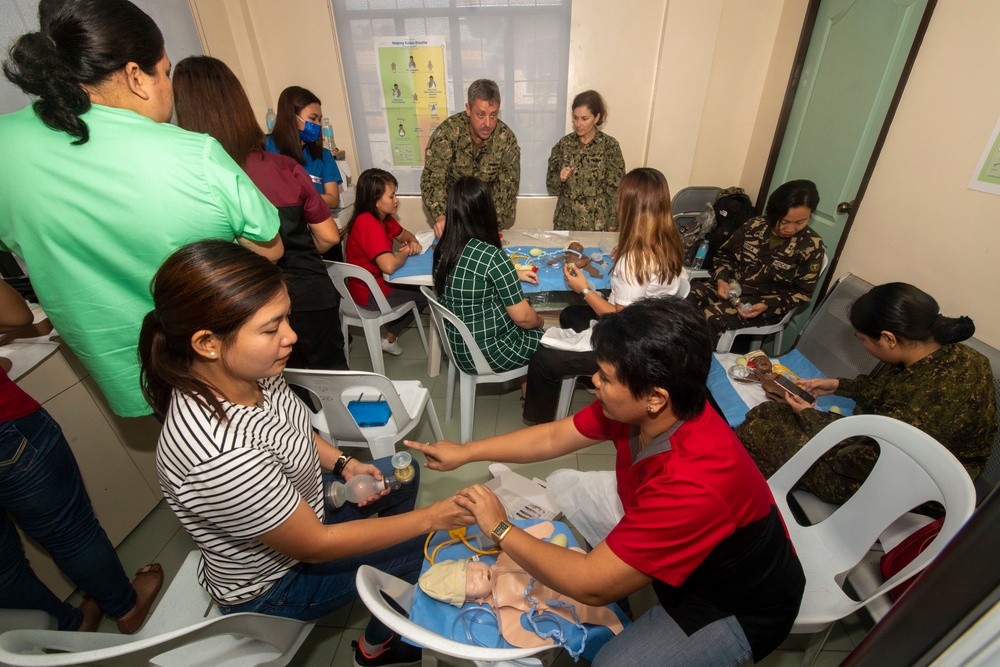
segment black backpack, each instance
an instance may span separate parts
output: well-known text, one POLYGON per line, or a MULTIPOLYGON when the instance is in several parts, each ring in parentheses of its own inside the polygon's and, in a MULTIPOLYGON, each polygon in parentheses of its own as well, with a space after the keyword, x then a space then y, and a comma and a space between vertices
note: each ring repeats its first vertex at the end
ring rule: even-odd
POLYGON ((711 269, 715 252, 729 239, 731 235, 755 214, 754 205, 743 189, 738 187, 729 187, 720 192, 713 204, 716 218, 716 227, 705 236, 709 242, 709 249, 702 268, 711 269))

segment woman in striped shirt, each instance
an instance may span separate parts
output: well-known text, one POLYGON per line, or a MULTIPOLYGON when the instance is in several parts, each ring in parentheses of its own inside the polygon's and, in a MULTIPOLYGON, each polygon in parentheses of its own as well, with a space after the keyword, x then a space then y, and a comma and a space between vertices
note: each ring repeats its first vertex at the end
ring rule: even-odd
MULTIPOLYGON (((356 599, 354 576, 362 562, 415 583, 420 570, 422 534, 470 524, 473 518, 450 499, 414 511, 417 481, 391 494, 385 492, 362 503, 327 512, 323 498, 324 476, 347 480, 359 473, 381 478, 391 472, 389 457, 366 464, 347 456, 312 431, 308 411, 280 376, 297 337, 288 324, 289 300, 280 269, 239 245, 218 241, 202 241, 185 246, 169 257, 154 277, 152 289, 155 308, 145 318, 140 336, 143 387, 147 400, 164 423, 157 450, 158 477, 166 499, 203 553, 199 579, 224 612, 257 612, 312 621, 356 599)), ((419 650, 402 643, 373 618, 356 653, 357 664, 400 664, 419 658, 419 650)))

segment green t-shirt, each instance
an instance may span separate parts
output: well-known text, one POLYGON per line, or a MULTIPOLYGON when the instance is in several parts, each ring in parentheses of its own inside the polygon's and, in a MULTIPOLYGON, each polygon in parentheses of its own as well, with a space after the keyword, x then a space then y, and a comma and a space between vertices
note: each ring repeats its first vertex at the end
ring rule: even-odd
POLYGON ((45 126, 30 107, 0 117, 0 239, 0 245, 25 260, 33 286, 50 320, 95 378, 116 414, 137 417, 151 412, 140 391, 137 341, 142 319, 153 307, 148 284, 165 257, 184 244, 209 238, 269 241, 279 232, 278 212, 213 138, 154 121, 130 110, 95 105, 82 117, 91 130, 88 143, 72 146, 73 137, 45 126))

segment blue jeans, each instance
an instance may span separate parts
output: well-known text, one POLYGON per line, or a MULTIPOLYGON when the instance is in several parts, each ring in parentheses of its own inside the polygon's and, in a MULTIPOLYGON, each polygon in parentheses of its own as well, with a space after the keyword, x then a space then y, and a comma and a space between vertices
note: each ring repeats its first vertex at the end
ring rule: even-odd
POLYGON ((707 625, 690 636, 683 631, 658 602, 649 611, 604 646, 593 661, 592 667, 634 667, 638 665, 656 665, 660 667, 726 667, 751 663, 753 659, 752 651, 740 626, 735 617, 731 616, 707 625))
POLYGON ((25 557, 12 517, 24 531, 47 550, 57 565, 75 584, 93 597, 105 613, 116 618, 125 615, 136 604, 136 595, 109 540, 94 514, 73 454, 59 426, 43 408, 30 415, 0 424, 0 507, 6 512, 0 512, 0 607, 43 610, 57 618, 59 630, 76 630, 82 621, 82 615, 77 609, 59 600, 35 575, 25 557))
MULTIPOLYGON (((358 598, 355 581, 358 567, 364 563, 412 583, 416 582, 422 565, 424 536, 418 536, 393 546, 360 556, 317 564, 299 563, 257 599, 237 605, 220 606, 223 613, 252 612, 306 620, 314 620, 334 611, 358 598)), ((373 504, 360 508, 352 503, 346 503, 340 508, 326 513, 325 524, 334 524, 375 516, 392 516, 411 511, 415 506, 420 473, 418 465, 414 464, 415 476, 412 481, 373 504)), ((392 633, 373 617, 365 634, 367 639, 375 643, 384 642, 392 633)), ((373 461, 385 478, 393 474, 390 456, 373 461)), ((324 484, 334 481, 344 481, 341 477, 325 473, 324 484)))

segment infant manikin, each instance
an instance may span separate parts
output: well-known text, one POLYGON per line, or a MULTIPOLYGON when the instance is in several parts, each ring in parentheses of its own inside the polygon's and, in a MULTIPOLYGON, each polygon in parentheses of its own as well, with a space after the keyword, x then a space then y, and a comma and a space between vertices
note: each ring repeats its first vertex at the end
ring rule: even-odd
MULTIPOLYGON (((555 591, 532 578, 505 553, 500 553, 494 566, 478 560, 456 560, 442 561, 433 565, 419 578, 418 586, 429 596, 460 608, 468 601, 489 604, 495 610, 501 634, 512 646, 526 648, 558 643, 551 638, 559 632, 544 632, 545 636, 524 627, 521 617, 526 617, 526 624, 533 627, 540 613, 550 612, 573 624, 585 623, 607 626, 616 636, 624 628, 615 613, 608 608, 586 605, 555 591)), ((542 523, 527 529, 544 540, 552 534, 552 523, 542 523)))

